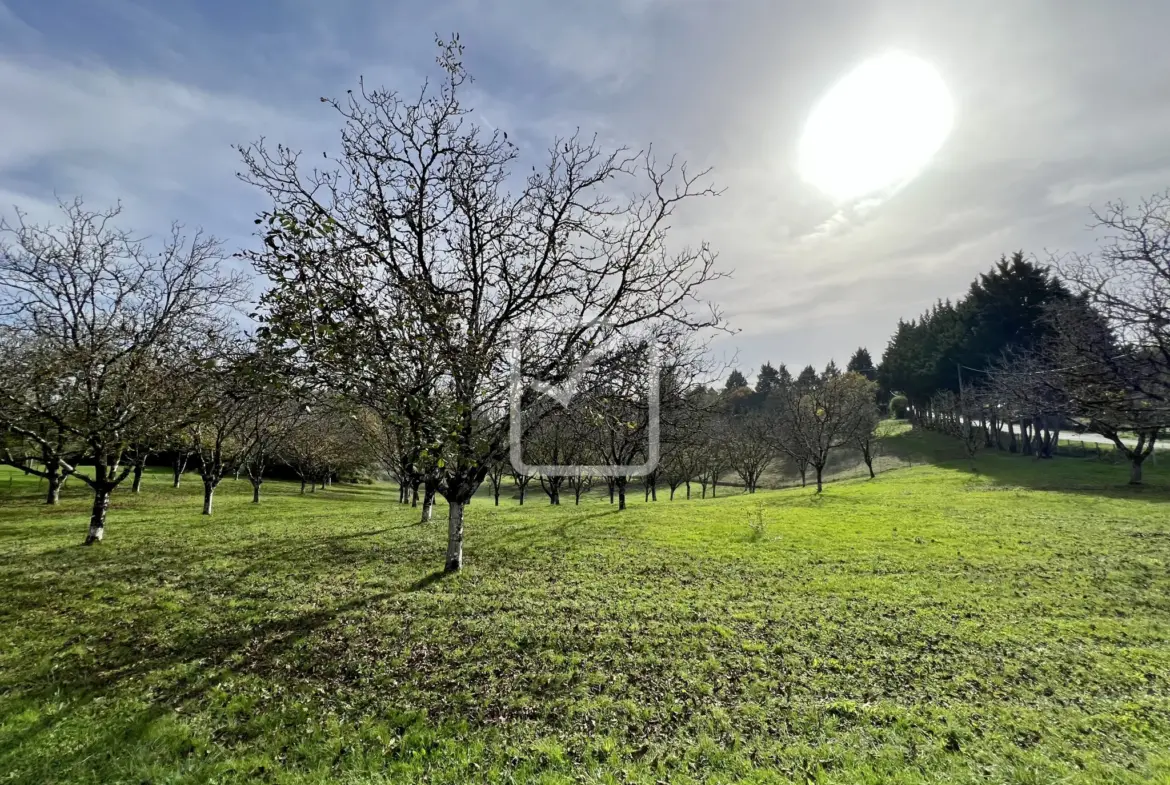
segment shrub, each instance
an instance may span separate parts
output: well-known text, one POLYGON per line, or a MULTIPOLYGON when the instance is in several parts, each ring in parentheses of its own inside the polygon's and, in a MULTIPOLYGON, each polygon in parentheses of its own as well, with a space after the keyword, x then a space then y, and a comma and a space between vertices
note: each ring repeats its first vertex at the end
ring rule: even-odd
POLYGON ((896 394, 890 400, 888 409, 890 416, 896 419, 905 419, 908 411, 908 400, 906 396, 902 394, 896 394))

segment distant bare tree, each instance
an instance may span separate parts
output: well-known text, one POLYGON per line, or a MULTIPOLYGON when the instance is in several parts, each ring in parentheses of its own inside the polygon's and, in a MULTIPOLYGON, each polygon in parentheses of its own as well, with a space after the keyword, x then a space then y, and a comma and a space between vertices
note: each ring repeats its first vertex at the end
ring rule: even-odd
POLYGON ((488 469, 487 476, 491 486, 495 506, 499 506, 499 502, 501 487, 504 478, 508 473, 510 463, 502 456, 495 456, 491 462, 488 469))
POLYGON ((535 475, 530 473, 517 471, 514 467, 510 467, 509 473, 518 492, 518 499, 521 506, 525 503, 527 487, 535 475))
POLYGON ((759 412, 752 411, 731 415, 728 422, 728 435, 727 452, 729 465, 738 475, 747 493, 755 493, 762 475, 776 457, 774 448, 767 436, 767 426, 764 415, 759 412))
MULTIPOLYGON (((859 452, 866 466, 871 479, 875 478, 874 463, 880 452, 881 442, 879 435, 879 429, 881 421, 879 412, 876 405, 869 410, 862 410, 858 412, 858 423, 849 445, 859 452)), ((873 374, 862 374, 871 379, 873 374)))
POLYGON ((791 385, 780 393, 779 405, 775 412, 781 442, 789 445, 790 454, 800 455, 815 471, 818 494, 823 490, 823 473, 832 452, 853 443, 860 428, 868 427, 870 420, 869 412, 875 406, 876 384, 857 373, 840 373, 830 368, 826 374, 813 382, 791 385))

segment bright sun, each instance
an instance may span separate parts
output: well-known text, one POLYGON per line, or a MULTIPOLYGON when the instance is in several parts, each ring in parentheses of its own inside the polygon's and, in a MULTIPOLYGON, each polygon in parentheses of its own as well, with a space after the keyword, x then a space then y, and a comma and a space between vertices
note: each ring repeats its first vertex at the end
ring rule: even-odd
POLYGON ((911 55, 892 53, 862 63, 831 88, 809 116, 799 148, 799 170, 802 178, 839 202, 848 202, 882 191, 897 189, 915 177, 938 151, 952 128, 954 110, 952 99, 942 79, 931 65, 911 55))

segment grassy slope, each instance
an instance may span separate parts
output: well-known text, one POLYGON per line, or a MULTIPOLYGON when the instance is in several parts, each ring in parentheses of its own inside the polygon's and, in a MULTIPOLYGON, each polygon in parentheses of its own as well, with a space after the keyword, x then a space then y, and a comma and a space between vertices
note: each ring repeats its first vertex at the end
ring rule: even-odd
MULTIPOLYGON (((1069 459, 1049 462, 986 454, 976 476, 959 464, 915 467, 829 486, 821 498, 801 489, 702 501, 643 504, 639 493, 623 515, 596 499, 578 508, 477 500, 469 509, 466 571, 442 578, 443 525, 415 526, 415 511, 394 505, 394 489, 341 487, 302 499, 291 485, 272 484, 261 507, 250 505, 246 483, 226 483, 213 519, 200 519, 197 482, 174 492, 162 474, 149 477, 143 495, 116 494, 105 545, 80 549, 88 502, 79 483, 55 510, 37 505, 35 484, 0 476, 0 782, 789 782, 1170 782, 1170 490, 1165 469, 1150 467, 1150 488, 1127 490, 1124 467, 1069 459), (769 526, 757 539, 747 521, 762 503, 769 526)), ((891 442, 890 453, 938 462, 955 457, 952 444, 904 433, 891 442)))

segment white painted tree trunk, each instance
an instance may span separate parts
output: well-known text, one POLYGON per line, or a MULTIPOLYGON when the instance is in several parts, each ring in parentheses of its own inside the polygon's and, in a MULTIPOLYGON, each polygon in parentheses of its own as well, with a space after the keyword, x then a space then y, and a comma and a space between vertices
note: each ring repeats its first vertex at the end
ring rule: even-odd
POLYGON ((213 501, 215 486, 206 480, 204 483, 204 501, 202 513, 204 515, 211 515, 213 508, 213 501))
POLYGON ((110 490, 105 488, 95 489, 95 494, 88 533, 84 545, 91 545, 102 541, 104 537, 104 525, 110 501, 110 490))
POLYGON ((55 505, 59 503, 59 495, 62 482, 62 478, 59 473, 53 473, 47 478, 48 482, 48 487, 46 500, 46 504, 51 505, 55 505))
POLYGON ((448 544, 445 568, 447 572, 455 572, 460 570, 462 566, 462 553, 464 528, 463 524, 464 506, 462 502, 450 501, 448 519, 448 544))

